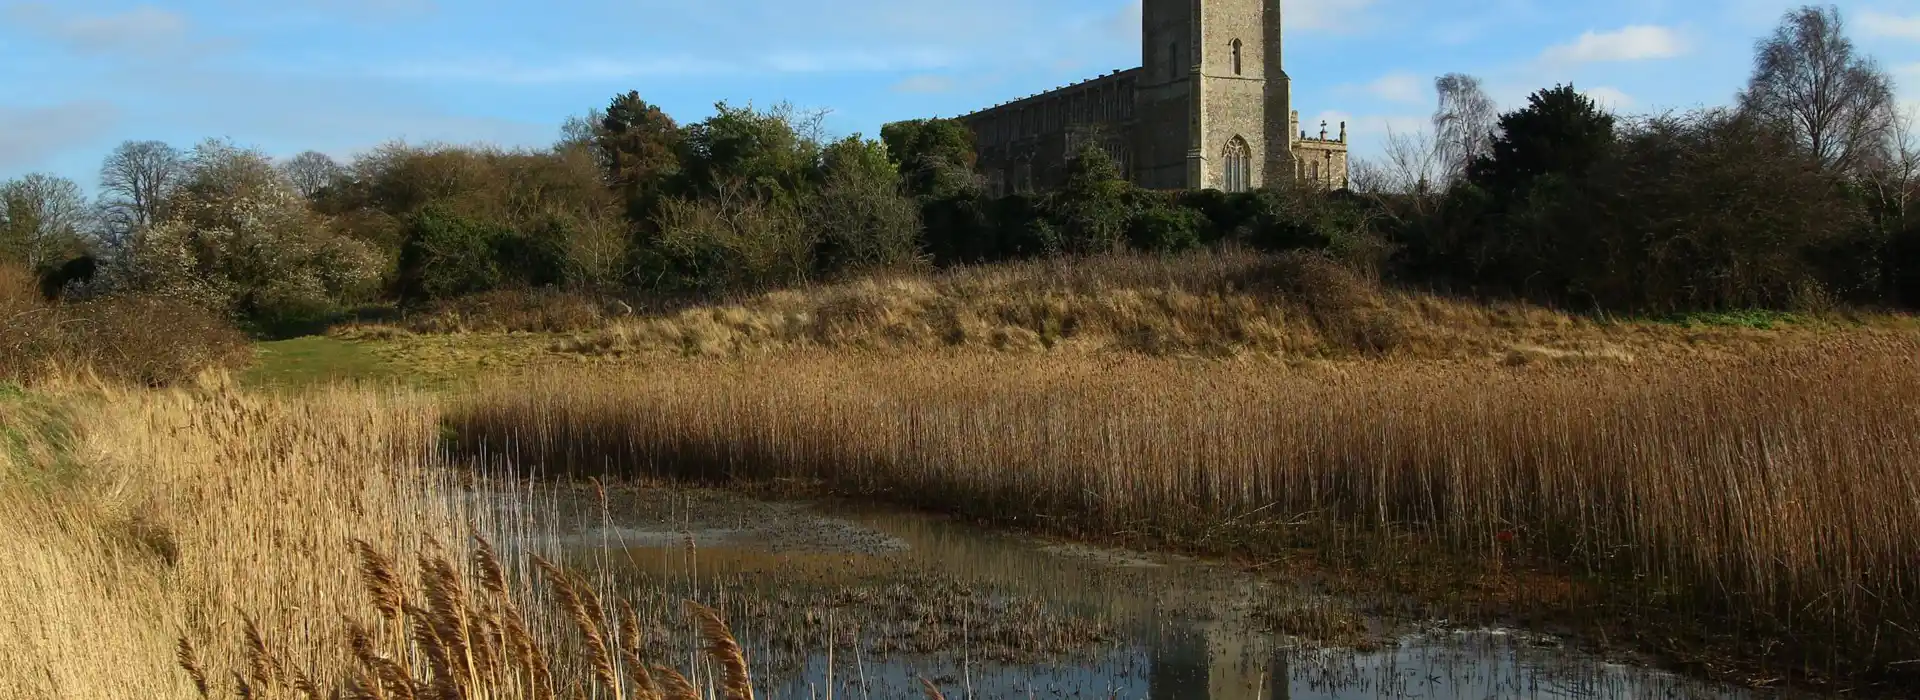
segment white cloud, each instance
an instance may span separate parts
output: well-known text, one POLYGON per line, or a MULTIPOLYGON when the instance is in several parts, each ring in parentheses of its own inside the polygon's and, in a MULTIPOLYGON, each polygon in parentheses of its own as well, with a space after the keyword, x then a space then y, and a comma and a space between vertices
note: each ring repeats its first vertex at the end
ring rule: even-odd
POLYGON ((1618 88, 1605 86, 1580 89, 1581 93, 1594 101, 1597 105, 1603 109, 1614 111, 1619 111, 1631 108, 1636 102, 1634 98, 1618 88))
POLYGON ((1364 86, 1364 92, 1380 99, 1393 102, 1416 103, 1425 101, 1427 84, 1423 77, 1403 72, 1386 75, 1364 86))
POLYGON ((1862 13, 1854 26, 1862 27, 1865 34, 1872 36, 1897 38, 1913 40, 1920 40, 1920 15, 1899 15, 1870 10, 1862 13))
POLYGON ((1674 58, 1685 54, 1689 48, 1685 39, 1672 29, 1655 25, 1635 25, 1608 32, 1587 31, 1574 41, 1550 47, 1542 54, 1542 59, 1554 63, 1584 63, 1652 60, 1674 58))

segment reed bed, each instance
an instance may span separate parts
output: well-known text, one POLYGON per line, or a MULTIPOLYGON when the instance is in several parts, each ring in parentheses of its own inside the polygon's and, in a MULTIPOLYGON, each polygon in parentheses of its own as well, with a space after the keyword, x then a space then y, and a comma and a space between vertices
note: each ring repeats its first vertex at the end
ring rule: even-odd
POLYGON ((1333 532, 1404 533, 1479 561, 1527 560, 1603 581, 1611 608, 1647 621, 1698 621, 1701 637, 1770 670, 1829 678, 1912 677, 1920 668, 1920 450, 1920 341, 1908 335, 1835 335, 1726 360, 1687 358, 1622 365, 1447 367, 1405 362, 1348 363, 1306 370, 1274 362, 1191 362, 1096 354, 1062 355, 1039 361, 1004 355, 786 355, 768 362, 674 362, 641 369, 545 376, 470 395, 448 410, 458 450, 501 454, 551 471, 712 480, 805 479, 839 489, 986 519, 1094 534, 1136 533, 1245 551, 1280 549, 1333 532))
MULTIPOLYGON (((215 377, 192 389, 129 392, 76 386, 0 391, 0 549, 0 693, 0 697, 285 698, 693 698, 680 688, 723 688, 712 697, 739 697, 728 679, 746 668, 723 623, 702 607, 681 616, 686 646, 703 637, 717 654, 709 668, 652 657, 638 646, 637 621, 616 628, 614 610, 626 603, 576 574, 547 563, 528 544, 534 521, 545 516, 535 498, 509 509, 479 507, 466 491, 474 477, 449 467, 436 449, 438 410, 433 401, 412 394, 338 390, 272 399, 237 392, 215 377)), ((656 615, 648 625, 676 624, 656 615)))

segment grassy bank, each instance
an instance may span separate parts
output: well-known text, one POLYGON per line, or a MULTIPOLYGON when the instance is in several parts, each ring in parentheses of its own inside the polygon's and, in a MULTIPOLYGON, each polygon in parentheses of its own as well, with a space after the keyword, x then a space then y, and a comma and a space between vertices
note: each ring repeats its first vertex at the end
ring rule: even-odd
POLYGON ((1787 339, 1861 329, 1914 329, 1908 318, 1872 313, 1779 314, 1754 312, 1686 315, 1672 318, 1614 318, 1563 312, 1523 303, 1473 301, 1385 286, 1367 275, 1315 254, 1272 255, 1225 249, 1166 256, 1123 255, 1001 264, 921 275, 885 275, 744 297, 722 303, 648 310, 555 294, 506 295, 414 311, 393 322, 337 328, 334 338, 367 346, 390 364, 440 375, 545 369, 554 365, 617 364, 684 358, 746 358, 800 351, 921 354, 968 351, 1010 355, 1089 352, 1155 357, 1274 357, 1293 360, 1409 359, 1493 364, 1540 362, 1608 363, 1667 356, 1734 356, 1787 339))
POLYGON ((532 379, 469 396, 447 416, 467 451, 503 454, 558 470, 749 480, 817 479, 834 488, 1006 523, 1101 536, 1123 533, 1228 552, 1273 553, 1302 544, 1340 552, 1340 537, 1400 532, 1485 562, 1523 560, 1600 583, 1603 612, 1642 619, 1655 646, 1705 647, 1742 658, 1748 670, 1836 680, 1911 678, 1920 645, 1920 591, 1912 552, 1920 550, 1920 479, 1910 469, 1920 456, 1920 342, 1907 333, 1813 335, 1728 358, 1675 355, 1630 362, 1460 365, 1375 361, 1299 366, 1276 360, 1197 362, 1105 354, 1059 355, 797 353, 759 361, 696 361, 532 379))

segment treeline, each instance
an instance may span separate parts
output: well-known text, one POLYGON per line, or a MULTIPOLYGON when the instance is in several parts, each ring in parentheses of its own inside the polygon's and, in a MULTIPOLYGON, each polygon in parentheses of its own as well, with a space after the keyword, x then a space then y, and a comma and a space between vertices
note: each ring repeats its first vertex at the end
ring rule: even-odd
POLYGON ((1911 205, 1920 165, 1908 115, 1899 113, 1890 77, 1847 38, 1841 16, 1831 7, 1804 7, 1786 14, 1776 32, 1757 42, 1753 75, 1732 106, 1628 117, 1607 113, 1569 86, 1538 92, 1521 108, 1499 116, 1471 77, 1449 74, 1436 82, 1440 97, 1431 137, 1391 138, 1387 158, 1354 175, 1367 184, 1402 277, 1461 290, 1520 296, 1576 308, 1663 312, 1741 307, 1818 307, 1837 303, 1920 306, 1920 224, 1911 205))
POLYGON ((1521 108, 1500 115, 1470 76, 1443 76, 1432 134, 1392 136, 1385 158, 1355 165, 1350 191, 1279 187, 1248 193, 1146 191, 1127 184, 1100 150, 1081 151, 1059 190, 990 198, 975 172, 972 135, 950 119, 889 123, 879 137, 828 138, 817 115, 723 104, 705 120, 683 125, 630 91, 566 125, 559 143, 542 150, 388 144, 343 164, 311 151, 282 162, 220 140, 182 151, 156 141, 125 143, 102 164, 99 200, 87 203, 69 180, 35 174, 0 186, 0 262, 32 269, 48 295, 146 294, 218 311, 258 330, 296 328, 367 303, 412 305, 496 290, 561 289, 597 295, 711 297, 896 269, 1123 250, 1168 251, 1228 243, 1268 250, 1315 249, 1400 282, 1486 295, 1518 296, 1572 308, 1659 312, 1734 307, 1920 303, 1920 224, 1909 207, 1919 166, 1885 72, 1851 45, 1834 9, 1802 8, 1757 45, 1754 75, 1732 108, 1627 117, 1606 112, 1568 85, 1539 91, 1521 108))

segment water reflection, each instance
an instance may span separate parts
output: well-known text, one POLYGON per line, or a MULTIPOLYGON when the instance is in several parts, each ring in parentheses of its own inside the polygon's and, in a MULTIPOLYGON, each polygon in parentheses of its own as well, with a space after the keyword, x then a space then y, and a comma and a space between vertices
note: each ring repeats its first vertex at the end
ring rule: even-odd
MULTIPOLYGON (((1300 589, 1203 564, 1049 545, 928 517, 890 512, 834 512, 831 518, 794 512, 787 523, 737 519, 723 527, 680 520, 671 525, 641 518, 555 534, 552 543, 571 544, 577 559, 640 591, 720 593, 755 666, 763 698, 921 697, 920 678, 932 680, 948 698, 1135 698, 1185 700, 1352 698, 1745 698, 1759 695, 1575 653, 1549 638, 1502 630, 1394 630, 1300 589), (823 548, 819 534, 788 531, 816 527, 848 529, 850 522, 869 532, 857 545, 823 548), (837 637, 832 660, 820 649, 837 637)), ((668 631, 664 643, 684 641, 668 631)))

